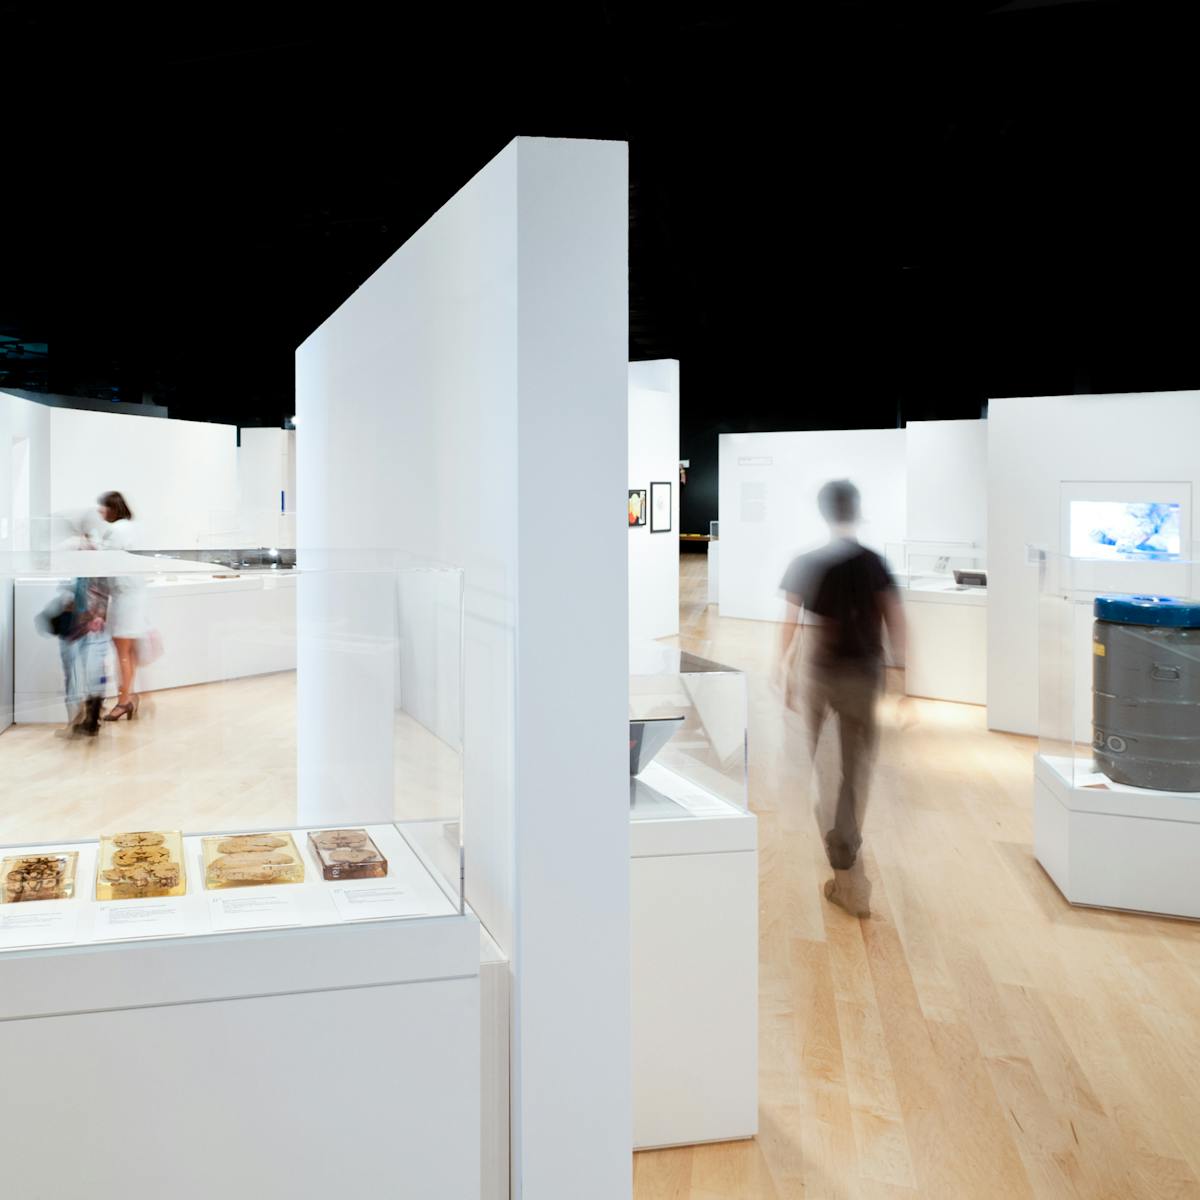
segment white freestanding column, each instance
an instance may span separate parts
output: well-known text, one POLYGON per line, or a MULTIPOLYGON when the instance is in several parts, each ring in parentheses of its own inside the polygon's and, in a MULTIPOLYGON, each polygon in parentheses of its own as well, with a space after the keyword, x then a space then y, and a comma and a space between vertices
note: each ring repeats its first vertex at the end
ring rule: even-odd
POLYGON ((679 363, 674 360, 656 360, 629 364, 629 489, 645 488, 648 500, 651 482, 668 482, 671 489, 671 531, 654 533, 649 517, 646 526, 628 527, 629 575, 629 619, 631 644, 679 634, 679 493, 678 480, 680 396, 679 385, 679 363))
MULTIPOLYGON (((468 898, 513 966, 512 1126, 514 1194, 527 1200, 619 1200, 631 1192, 629 829, 627 807, 610 802, 627 789, 627 533, 624 515, 627 468, 627 168, 624 144, 518 138, 461 190, 300 347, 297 356, 298 486, 306 495, 298 529, 299 551, 393 546, 465 568, 465 836, 468 898)), ((302 665, 299 682, 301 722, 314 700, 302 665)), ((341 720, 353 721, 355 698, 348 695, 341 720)))

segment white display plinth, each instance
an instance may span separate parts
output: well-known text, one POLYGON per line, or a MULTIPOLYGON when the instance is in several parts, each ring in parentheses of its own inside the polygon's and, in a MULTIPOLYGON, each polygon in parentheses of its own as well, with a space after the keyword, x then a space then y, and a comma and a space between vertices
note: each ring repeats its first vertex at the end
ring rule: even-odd
POLYGON ((631 804, 634 1097, 634 1144, 637 1149, 753 1137, 758 1128, 758 866, 756 818, 653 762, 637 779, 653 790, 638 789, 631 804))
POLYGON ((168 1192, 179 1200, 231 1196, 316 1196, 352 1193, 456 1198, 479 1195, 480 1016, 478 924, 471 915, 15 952, 0 956, 0 1059, 11 1082, 0 1102, 0 1146, 6 1195, 125 1200, 131 1194, 168 1192))
POLYGON ((959 588, 945 580, 923 581, 915 579, 900 589, 910 636, 907 670, 907 692, 913 696, 981 705, 987 702, 987 593, 985 588, 959 588))
POLYGON ((719 542, 714 540, 707 543, 707 604, 720 606, 719 559, 719 542))
POLYGON ((1101 774, 1085 774, 1071 759, 1038 755, 1035 760, 1034 854, 1067 900, 1074 904, 1139 911, 1200 919, 1200 793, 1159 792, 1116 785, 1101 774))

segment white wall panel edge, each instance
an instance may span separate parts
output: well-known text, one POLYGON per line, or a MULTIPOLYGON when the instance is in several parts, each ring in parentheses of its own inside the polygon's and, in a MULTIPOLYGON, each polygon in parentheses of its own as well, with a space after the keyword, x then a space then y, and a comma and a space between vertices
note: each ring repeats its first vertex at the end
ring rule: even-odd
POLYGON ((627 813, 607 800, 627 785, 628 624, 626 524, 619 515, 628 468, 627 255, 627 147, 622 143, 518 139, 518 541, 514 1060, 514 1180, 520 1200, 619 1200, 630 1195, 631 1072, 629 835, 627 813), (563 652, 583 642, 593 649, 585 675, 563 674, 563 652), (572 504, 546 503, 562 485, 566 462, 572 463, 572 504))

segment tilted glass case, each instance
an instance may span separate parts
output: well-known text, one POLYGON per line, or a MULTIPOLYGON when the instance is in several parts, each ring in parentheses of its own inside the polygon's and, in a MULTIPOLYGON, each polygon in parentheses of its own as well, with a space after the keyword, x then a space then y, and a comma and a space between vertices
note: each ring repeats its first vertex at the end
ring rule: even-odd
POLYGON ((1039 671, 1038 722, 1040 755, 1071 787, 1107 790, 1200 793, 1200 562, 1190 546, 1179 557, 1076 558, 1031 546, 1027 558, 1037 572, 1039 671))
POLYGON ((677 649, 651 645, 631 651, 630 706, 630 794, 631 820, 684 819, 744 812, 747 808, 747 697, 745 673, 677 649))
POLYGON ((903 542, 889 543, 885 546, 885 555, 899 586, 918 591, 962 591, 986 587, 986 552, 982 546, 972 542, 908 540, 903 542))
POLYGON ((462 757, 462 572, 393 552, 299 552, 295 568, 231 569, 229 563, 137 555, 123 551, 67 548, 0 555, 0 637, 13 648, 0 664, 0 951, 157 937, 185 938, 241 930, 458 915, 464 911, 461 843, 462 757))

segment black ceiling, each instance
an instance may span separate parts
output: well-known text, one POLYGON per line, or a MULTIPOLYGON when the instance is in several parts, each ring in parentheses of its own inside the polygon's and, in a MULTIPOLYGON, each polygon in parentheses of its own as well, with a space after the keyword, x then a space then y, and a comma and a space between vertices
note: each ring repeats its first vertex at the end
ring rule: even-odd
POLYGON ((1198 267, 1192 177, 1197 136, 1192 5, 1143 0, 812 1, 800 5, 634 4, 448 7, 420 16, 404 6, 190 4, 118 9, 0 1, 0 59, 4 94, 0 334, 48 351, 18 356, 0 343, 0 370, 11 384, 165 402, 174 416, 276 424, 292 411, 293 347, 473 173, 518 133, 628 139, 631 147, 631 356, 682 359, 685 441, 703 459, 716 429, 885 424, 910 417, 975 415, 988 395, 1195 385, 1192 293, 1198 267))

